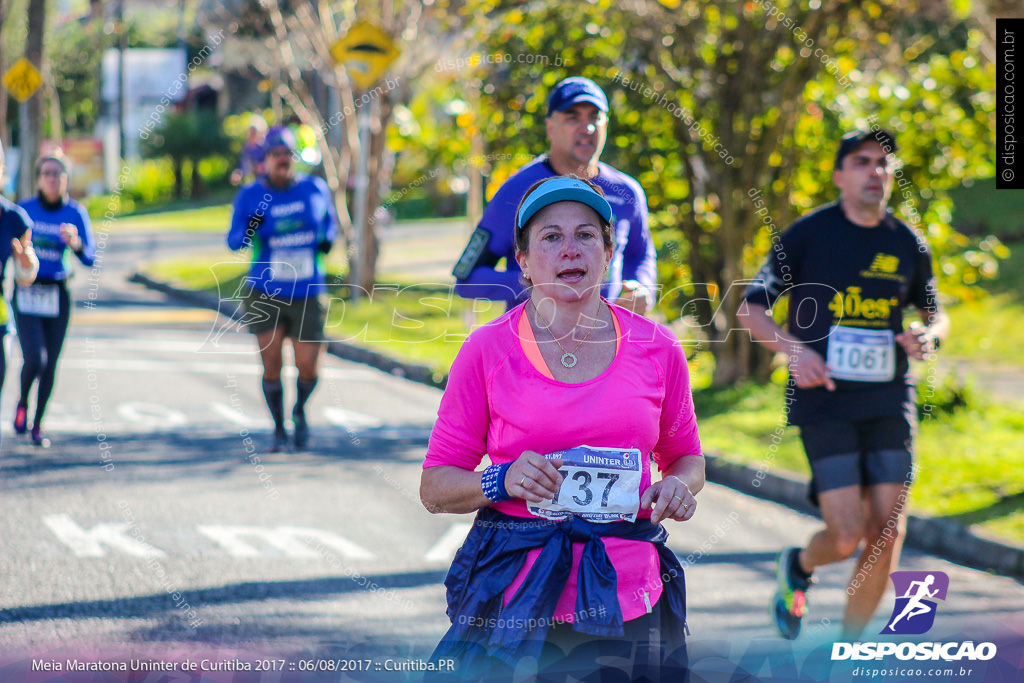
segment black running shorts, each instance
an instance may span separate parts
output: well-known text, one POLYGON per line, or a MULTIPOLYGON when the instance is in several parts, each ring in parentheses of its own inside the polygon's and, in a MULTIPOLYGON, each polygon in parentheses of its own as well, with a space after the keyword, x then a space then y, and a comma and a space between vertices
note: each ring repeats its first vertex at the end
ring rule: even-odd
POLYGON ((251 333, 258 335, 280 327, 284 329, 285 335, 300 341, 309 341, 318 342, 324 340, 325 311, 322 303, 316 295, 307 298, 287 300, 270 295, 253 288, 245 298, 245 320, 251 333))
POLYGON ((917 424, 915 406, 911 406, 906 415, 871 418, 853 421, 825 421, 801 426, 801 438, 812 470, 809 497, 813 504, 818 505, 818 493, 849 486, 867 487, 883 483, 909 483, 911 478, 913 445, 917 424))

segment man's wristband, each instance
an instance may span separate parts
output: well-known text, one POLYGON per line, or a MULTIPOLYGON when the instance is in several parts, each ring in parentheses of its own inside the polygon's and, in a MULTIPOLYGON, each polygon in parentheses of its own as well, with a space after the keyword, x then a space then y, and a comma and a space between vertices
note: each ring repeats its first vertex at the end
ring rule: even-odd
POLYGON ((505 481, 506 473, 513 463, 503 463, 505 464, 491 465, 485 469, 482 476, 481 487, 483 494, 492 502, 499 502, 511 499, 511 495, 507 491, 505 487, 505 481))

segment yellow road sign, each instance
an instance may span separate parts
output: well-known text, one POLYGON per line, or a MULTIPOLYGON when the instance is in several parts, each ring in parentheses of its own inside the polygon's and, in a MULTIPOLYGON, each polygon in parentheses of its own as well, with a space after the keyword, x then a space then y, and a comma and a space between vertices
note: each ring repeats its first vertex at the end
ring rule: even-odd
POLYGON ((374 85, 400 54, 391 37, 378 27, 367 22, 359 22, 343 37, 332 46, 330 52, 335 61, 345 66, 353 82, 361 89, 368 89, 374 85))
POLYGON ((17 101, 26 102, 38 89, 42 84, 42 76, 39 70, 27 59, 22 57, 7 71, 2 80, 4 86, 17 101))

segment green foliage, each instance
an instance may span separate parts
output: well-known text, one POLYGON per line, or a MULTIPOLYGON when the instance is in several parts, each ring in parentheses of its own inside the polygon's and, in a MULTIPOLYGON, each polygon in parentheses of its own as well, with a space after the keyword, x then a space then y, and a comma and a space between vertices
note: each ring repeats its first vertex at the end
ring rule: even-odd
MULTIPOLYGON (((143 209, 152 211, 154 207, 163 207, 175 199, 175 186, 174 165, 169 156, 137 161, 133 163, 122 193, 117 194, 111 193, 86 197, 81 200, 94 222, 109 213, 113 216, 122 216, 143 209)), ((230 164, 226 157, 213 157, 200 162, 200 174, 207 178, 222 179, 230 170, 230 164)), ((174 214, 165 214, 168 221, 178 221, 174 214)), ((185 229, 189 229, 187 219, 185 224, 178 225, 185 229)), ((196 206, 196 201, 189 201, 189 206, 196 206)), ((226 230, 226 222, 222 227, 226 230)))
POLYGON ((969 235, 982 237, 993 233, 1003 241, 1017 241, 1024 240, 1024 201, 1018 192, 996 189, 994 177, 982 180, 966 179, 962 186, 950 189, 949 194, 954 204, 953 222, 959 231, 969 235))
POLYGON ((147 159, 134 163, 123 193, 139 204, 143 205, 169 201, 174 195, 174 181, 173 164, 170 158, 147 159))
POLYGON ((111 37, 103 33, 99 22, 95 21, 84 24, 73 21, 56 26, 47 38, 48 56, 60 102, 64 128, 69 131, 91 131, 95 126, 100 104, 99 91, 100 64, 104 50, 112 45, 111 37))
POLYGON ((1024 242, 1014 242, 1007 247, 1009 253, 995 278, 971 289, 972 297, 962 299, 948 308, 953 330, 941 349, 943 354, 982 364, 986 372, 998 373, 1000 367, 1020 368, 1020 351, 1024 346, 1024 327, 1020 323, 1024 315, 1024 242))
MULTIPOLYGON (((976 392, 965 398, 967 404, 951 410, 932 410, 933 418, 921 420, 916 448, 916 461, 920 466, 910 499, 910 513, 950 517, 963 523, 977 525, 982 532, 1018 542, 1024 540, 1024 514, 1019 503, 1024 493, 1024 455, 1019 447, 1024 421, 1019 406, 993 404, 976 392)), ((786 423, 783 413, 784 389, 776 384, 762 385, 742 383, 732 387, 697 389, 694 393, 694 404, 700 423, 701 439, 705 452, 770 472, 806 478, 810 473, 797 428, 788 428, 779 436, 779 429, 786 423)), ((937 384, 955 389, 957 383, 941 376, 937 384)), ((945 397, 952 398, 958 391, 950 391, 945 397)))
POLYGON ((998 262, 1009 254, 995 236, 966 237, 952 228, 953 204, 949 191, 969 179, 990 177, 994 172, 990 134, 994 112, 994 63, 979 64, 977 57, 984 36, 961 21, 945 28, 920 22, 903 27, 903 34, 894 38, 895 44, 908 46, 869 77, 861 77, 849 92, 841 93, 826 87, 823 91, 834 96, 836 120, 867 128, 873 123, 895 131, 900 148, 898 156, 901 162, 890 204, 897 216, 926 236, 934 254, 942 292, 956 299, 972 298, 980 293, 972 286, 999 273, 998 262))
MULTIPOLYGON (((977 62, 982 34, 965 12, 950 13, 940 7, 926 11, 909 1, 851 3, 825 0, 811 7, 795 0, 764 3, 742 0, 616 3, 595 0, 587 3, 558 2, 504 13, 498 25, 480 25, 481 53, 510 54, 513 60, 467 68, 450 79, 453 95, 481 91, 479 122, 491 153, 535 154, 545 150, 545 98, 554 82, 568 75, 588 75, 604 87, 612 103, 608 142, 602 160, 636 177, 647 193, 651 223, 659 256, 659 282, 675 295, 661 300, 659 309, 670 321, 690 313, 713 337, 730 328, 740 289, 728 285, 756 271, 772 241, 750 197, 759 190, 774 228, 781 232, 801 213, 838 198, 830 176, 838 138, 855 127, 890 126, 898 136, 903 164, 892 204, 894 212, 929 238, 944 292, 958 298, 970 296, 979 281, 994 276, 1006 249, 994 238, 972 240, 953 231, 948 190, 966 179, 991 175, 994 66, 977 62), (518 60, 519 55, 543 56, 547 64, 518 60)), ((733 336, 709 347, 716 353, 716 381, 729 382, 750 372, 747 343, 733 336)), ((493 166, 488 191, 493 191, 520 163, 493 166)))
MULTIPOLYGON (((225 234, 230 224, 231 212, 231 204, 217 204, 200 208, 192 208, 126 215, 115 221, 111 227, 118 231, 154 232, 158 231, 216 233, 225 234)), ((194 202, 189 202, 190 207, 194 207, 194 202)))
POLYGON ((984 410, 990 401, 980 392, 974 380, 965 380, 951 374, 941 378, 927 378, 918 386, 917 405, 920 419, 937 419, 970 410, 984 410))
POLYGON ((85 208, 95 226, 102 221, 119 216, 125 213, 129 213, 135 209, 135 200, 124 193, 107 193, 99 195, 90 195, 83 198, 79 201, 85 208))
MULTIPOLYGON (((100 107, 100 66, 104 50, 118 46, 118 37, 113 22, 99 16, 87 21, 72 20, 53 24, 48 30, 44 43, 50 70, 56 86, 64 129, 71 132, 90 133, 94 130, 100 107)), ((143 13, 129 12, 125 18, 128 48, 167 48, 177 44, 178 11, 176 7, 157 8, 148 5, 143 13)), ((12 57, 21 52, 20 35, 18 41, 0 41, 9 65, 12 57)), ((188 46, 191 57, 204 39, 196 35, 188 46)), ((11 30, 12 37, 20 32, 11 30)))
POLYGON ((146 157, 158 157, 165 156, 175 160, 194 159, 202 159, 213 155, 227 153, 230 148, 230 141, 223 131, 215 113, 205 110, 166 113, 158 127, 142 141, 141 147, 146 157))
POLYGON ((466 189, 464 179, 471 146, 471 136, 477 133, 473 123, 473 114, 452 88, 449 77, 442 76, 425 80, 407 105, 396 106, 392 122, 388 129, 388 146, 395 156, 395 166, 391 178, 391 192, 382 196, 381 205, 391 209, 399 219, 451 215, 454 207, 465 206, 466 189), (432 205, 444 206, 450 210, 433 211, 432 205), (444 144, 436 144, 436 140, 445 140, 444 144))
MULTIPOLYGON (((174 198, 181 198, 183 194, 183 170, 186 159, 191 162, 193 198, 196 196, 200 174, 200 162, 211 157, 227 154, 230 149, 231 141, 223 131, 219 120, 214 112, 206 110, 191 110, 184 112, 173 112, 166 114, 159 125, 142 140, 141 149, 144 156, 151 158, 169 158, 173 175, 174 198)), ((225 175, 226 162, 219 167, 220 176, 225 175)))

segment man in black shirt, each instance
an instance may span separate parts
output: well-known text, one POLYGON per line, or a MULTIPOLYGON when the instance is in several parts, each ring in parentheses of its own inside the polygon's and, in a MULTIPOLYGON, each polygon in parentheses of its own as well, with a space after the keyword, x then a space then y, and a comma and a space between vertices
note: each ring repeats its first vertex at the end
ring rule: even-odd
POLYGON ((929 248, 921 237, 886 210, 894 179, 895 140, 890 133, 877 129, 872 132, 855 132, 841 139, 832 179, 840 191, 840 201, 820 208, 795 222, 773 246, 769 259, 745 294, 738 318, 756 340, 771 350, 789 355, 790 369, 786 403, 789 423, 798 426, 812 472, 810 499, 819 505, 826 527, 814 535, 805 548, 787 548, 778 556, 779 589, 773 599, 776 626, 785 639, 797 638, 806 606, 806 596, 815 568, 845 559, 860 550, 857 566, 846 592, 849 597, 843 620, 843 637, 855 640, 871 619, 887 587, 889 573, 897 567, 905 524, 903 510, 912 473, 912 450, 917 421, 915 391, 908 358, 920 359, 935 351, 949 329, 948 319, 938 304, 929 248), (774 322, 769 310, 782 295, 789 295, 787 331, 774 322), (925 324, 913 323, 904 330, 903 309, 913 303, 925 324))

